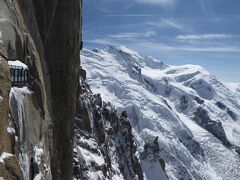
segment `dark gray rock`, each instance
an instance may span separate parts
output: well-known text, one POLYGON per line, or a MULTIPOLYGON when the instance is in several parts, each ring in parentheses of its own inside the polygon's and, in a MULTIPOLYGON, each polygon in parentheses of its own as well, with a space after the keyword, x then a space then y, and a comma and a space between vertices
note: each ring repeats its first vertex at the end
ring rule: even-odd
POLYGON ((196 96, 194 99, 195 99, 198 104, 204 104, 204 100, 196 96))
POLYGON ((235 121, 237 120, 237 116, 233 111, 228 108, 227 107, 227 112, 230 117, 235 121))
POLYGON ((222 142, 225 146, 230 147, 231 145, 230 143, 226 137, 226 135, 222 125, 221 122, 217 121, 213 121, 209 116, 207 111, 200 107, 199 107, 194 114, 194 116, 193 120, 199 125, 211 133, 222 142))
POLYGON ((180 98, 180 109, 183 110, 187 109, 188 107, 188 98, 184 95, 183 94, 180 98))
POLYGON ((158 137, 155 137, 155 139, 146 143, 145 143, 144 147, 144 151, 140 153, 140 157, 141 161, 145 160, 150 161, 150 162, 159 164, 162 169, 166 175, 165 169, 166 165, 164 160, 160 155, 160 148, 158 140, 158 137))
POLYGON ((53 150, 51 153, 51 166, 53 179, 72 179, 73 149, 73 132, 75 112, 75 108, 78 95, 79 71, 80 62, 79 57, 81 36, 80 38, 81 18, 80 20, 81 2, 78 0, 69 1, 59 0, 55 0, 51 1, 47 0, 33 0, 36 16, 37 23, 39 28, 44 50, 44 54, 49 73, 51 88, 51 96, 53 112, 53 128, 52 126, 53 134, 53 150))
POLYGON ((216 102, 217 107, 221 109, 221 110, 225 110, 227 108, 225 104, 219 101, 216 102))
POLYGON ((122 117, 127 118, 128 118, 127 112, 125 111, 123 111, 121 115, 122 117))
POLYGON ((103 174, 105 178, 99 177, 99 179, 111 179, 113 174, 118 174, 120 172, 115 172, 114 166, 118 166, 121 174, 124 179, 128 179, 130 180, 136 178, 142 180, 143 178, 143 174, 141 166, 137 157, 135 153, 136 153, 137 148, 133 138, 132 129, 131 125, 127 117, 127 113, 123 112, 121 116, 119 116, 116 110, 112 107, 110 103, 102 102, 100 94, 93 95, 88 87, 83 82, 82 87, 83 91, 80 95, 81 102, 79 108, 76 112, 84 112, 84 116, 77 115, 77 119, 80 119, 80 121, 90 125, 91 130, 86 131, 80 123, 75 123, 75 149, 83 148, 84 150, 94 154, 100 156, 104 157, 104 165, 99 166, 97 162, 93 161, 90 166, 86 161, 85 157, 82 156, 80 152, 76 151, 74 155, 74 177, 77 179, 88 179, 88 171, 95 171, 96 175, 99 172, 103 174), (93 141, 95 145, 90 145, 93 141))
POLYGON ((192 138, 194 137, 184 131, 181 131, 179 134, 179 140, 191 153, 194 157, 199 159, 200 158, 205 157, 204 152, 201 146, 194 138, 192 138))
POLYGON ((80 71, 80 75, 83 79, 85 82, 87 74, 85 70, 81 68, 80 71))

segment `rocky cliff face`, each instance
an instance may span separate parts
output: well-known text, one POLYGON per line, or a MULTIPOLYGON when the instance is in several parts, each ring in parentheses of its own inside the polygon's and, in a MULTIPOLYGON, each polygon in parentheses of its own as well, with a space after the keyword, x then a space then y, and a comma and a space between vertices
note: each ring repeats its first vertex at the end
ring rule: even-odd
POLYGON ((8 122, 9 112, 9 94, 11 86, 10 76, 9 69, 8 65, 6 61, 2 59, 0 59, 0 155, 1 153, 0 160, 0 177, 4 177, 2 178, 7 179, 19 180, 23 179, 22 173, 16 156, 9 154, 14 152, 14 146, 12 143, 14 138, 15 137, 10 134, 11 130, 8 126, 9 126, 9 120, 8 122))
POLYGON ((81 5, 79 0, 70 1, 59 0, 61 1, 35 0, 33 2, 36 11, 36 18, 42 41, 44 48, 44 54, 49 74, 51 87, 52 115, 53 150, 51 153, 53 175, 57 179, 71 179, 72 167, 73 160, 72 156, 73 142, 73 130, 75 109, 75 105, 78 94, 79 71, 80 63, 79 59, 80 45, 80 9, 81 5))
MULTIPOLYGON (((19 59, 29 66, 29 88, 13 88, 11 91, 10 102, 10 114, 8 105, 8 96, 10 92, 10 87, 9 70, 6 68, 0 72, 1 92, 0 104, 1 122, 0 138, 4 138, 1 142, 1 154, 4 152, 14 153, 18 159, 17 163, 23 171, 23 179, 71 179, 72 175, 73 157, 72 153, 73 147, 73 127, 76 101, 78 96, 79 62, 79 50, 81 38, 81 1, 75 0, 67 2, 63 0, 53 1, 37 1, 33 0, 14 1, 2 0, 0 3, 0 38, 2 43, 8 48, 7 51, 3 51, 2 45, 0 50, 5 56, 11 59, 19 59), (7 127, 11 132, 11 137, 6 131, 7 127), (8 113, 11 117, 8 121, 8 113)), ((14 179, 10 176, 5 175, 6 179, 14 179)), ((2 69, 3 63, 0 63, 2 69)), ((1 177, 3 171, 0 171, 1 177)))
POLYGON ((2 59, 0 59, 0 128, 1 126, 0 133, 0 152, 7 152, 11 153, 12 151, 10 136, 8 132, 7 131, 8 124, 9 106, 9 102, 8 102, 11 85, 9 69, 8 65, 6 61, 2 59))
MULTIPOLYGON (((143 172, 140 161, 148 161, 148 157, 152 157, 158 166, 158 171, 162 171, 164 167, 164 160, 160 158, 160 154, 158 144, 155 140, 155 144, 158 148, 151 145, 153 143, 146 144, 146 148, 140 156, 137 152, 138 147, 132 131, 132 127, 128 118, 126 111, 123 111, 120 115, 116 110, 108 101, 108 103, 104 102, 99 94, 93 95, 87 83, 81 79, 81 83, 82 89, 78 103, 77 109, 75 129, 74 161, 74 178, 79 180, 90 179, 123 179, 130 180, 134 179, 139 180, 147 179, 145 172, 143 172)), ((165 173, 160 179, 167 179, 165 173)), ((150 161, 149 164, 153 164, 150 161)))

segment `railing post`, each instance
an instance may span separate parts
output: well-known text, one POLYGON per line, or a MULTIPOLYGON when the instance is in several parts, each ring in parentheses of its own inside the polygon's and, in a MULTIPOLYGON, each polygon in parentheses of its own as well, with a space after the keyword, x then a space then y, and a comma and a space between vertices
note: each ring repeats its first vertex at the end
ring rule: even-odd
POLYGON ((22 76, 21 74, 22 78, 22 82, 24 85, 25 81, 24 74, 24 69, 22 67, 22 76))
POLYGON ((22 82, 22 69, 19 68, 19 84, 23 83, 22 82))
POLYGON ((27 70, 26 69, 22 72, 25 72, 23 73, 24 83, 27 83, 27 70))
POLYGON ((27 69, 26 72, 26 83, 30 82, 28 81, 29 79, 29 73, 27 69))
POLYGON ((15 85, 15 84, 16 78, 15 80, 16 76, 16 74, 15 70, 17 69, 13 69, 13 85, 15 85))
POLYGON ((19 75, 20 73, 18 67, 17 70, 17 82, 15 83, 19 84, 19 75))

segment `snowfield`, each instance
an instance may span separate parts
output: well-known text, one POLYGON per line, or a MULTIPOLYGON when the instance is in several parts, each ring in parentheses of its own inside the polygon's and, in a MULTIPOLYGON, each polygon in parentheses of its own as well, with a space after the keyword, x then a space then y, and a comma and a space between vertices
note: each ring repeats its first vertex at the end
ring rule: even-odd
POLYGON ((240 99, 240 83, 226 83, 226 85, 231 91, 235 93, 235 95, 237 95, 240 99))
MULTIPOLYGON (((93 93, 100 93, 104 101, 111 102, 120 112, 124 110, 127 111, 133 127, 139 153, 142 151, 144 143, 157 137, 160 145, 160 155, 164 160, 166 164, 166 173, 169 179, 177 180, 180 179, 194 179, 219 180, 223 179, 240 180, 240 87, 240 86, 235 84, 230 85, 221 83, 216 77, 212 75, 200 66, 192 65, 176 66, 168 65, 151 57, 145 57, 125 47, 115 47, 109 46, 104 49, 96 49, 92 51, 84 49, 81 53, 81 58, 83 69, 87 70, 87 81, 90 86, 93 93)), ((158 171, 159 167, 154 166, 154 161, 140 161, 145 174, 145 178, 149 180, 154 180, 158 177, 162 177, 162 171, 158 171)), ((99 157, 99 163, 101 163, 101 157, 99 157)))

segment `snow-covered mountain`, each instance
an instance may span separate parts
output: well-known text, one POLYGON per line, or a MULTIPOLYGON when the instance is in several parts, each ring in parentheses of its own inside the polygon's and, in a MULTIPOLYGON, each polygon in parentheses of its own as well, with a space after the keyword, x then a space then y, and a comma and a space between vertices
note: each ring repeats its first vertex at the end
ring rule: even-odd
POLYGON ((235 93, 235 95, 239 97, 240 99, 240 83, 226 83, 226 85, 231 91, 235 93))
POLYGON ((92 51, 86 49, 82 51, 81 56, 82 66, 87 72, 87 82, 94 94, 100 93, 103 100, 111 103, 118 111, 126 111, 131 122, 133 129, 134 139, 137 145, 137 153, 145 178, 149 180, 153 180, 163 177, 161 167, 154 160, 154 156, 146 155, 149 146, 145 144, 153 140, 158 141, 160 149, 159 155, 165 162, 165 171, 169 179, 205 179, 209 180, 222 179, 227 179, 236 180, 240 179, 240 95, 239 86, 224 85, 214 76, 201 67, 194 65, 174 66, 165 64, 162 62, 151 57, 146 57, 125 47, 115 47, 109 46, 104 49, 96 49, 92 51))

